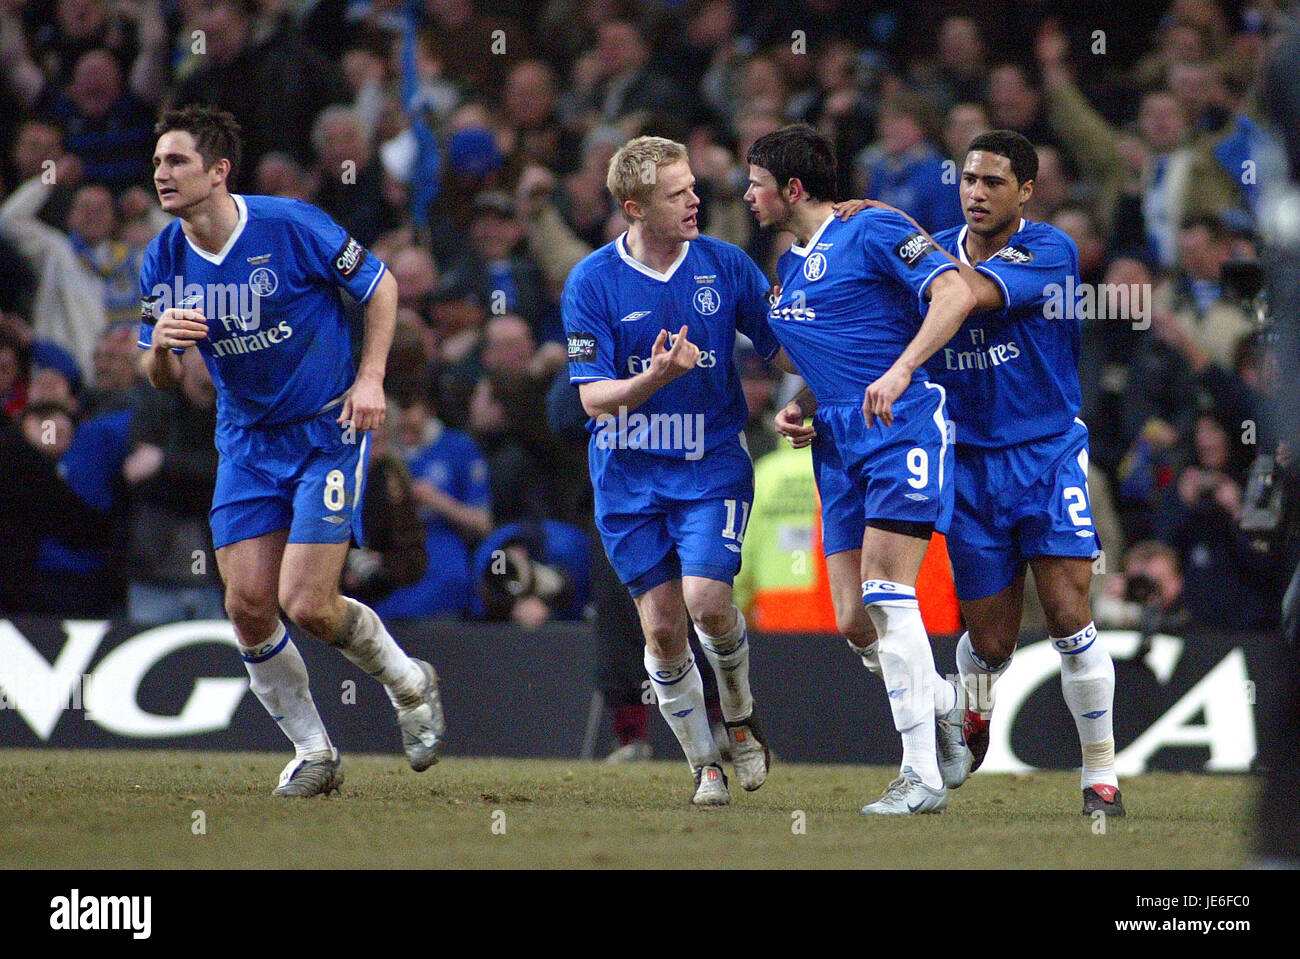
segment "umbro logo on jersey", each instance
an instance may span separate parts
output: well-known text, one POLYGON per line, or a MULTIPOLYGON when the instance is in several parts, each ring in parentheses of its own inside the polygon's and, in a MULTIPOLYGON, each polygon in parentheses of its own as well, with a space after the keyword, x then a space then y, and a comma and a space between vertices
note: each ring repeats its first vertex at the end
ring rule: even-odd
POLYGON ((646 310, 644 311, 635 311, 621 318, 619 322, 630 322, 635 321, 650 315, 651 311, 646 310))

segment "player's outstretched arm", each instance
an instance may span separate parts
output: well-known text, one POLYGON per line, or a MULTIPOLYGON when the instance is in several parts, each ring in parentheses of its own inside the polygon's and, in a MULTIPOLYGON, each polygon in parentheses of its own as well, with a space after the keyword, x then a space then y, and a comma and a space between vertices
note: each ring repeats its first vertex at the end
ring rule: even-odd
POLYGON ((684 325, 674 336, 671 348, 667 348, 668 330, 661 330, 653 345, 650 361, 643 373, 624 379, 611 379, 579 384, 580 397, 585 411, 593 418, 603 415, 616 416, 621 408, 629 411, 641 405, 662 387, 695 368, 700 356, 699 348, 687 339, 689 327, 684 325))
POLYGON ((936 276, 930 283, 930 307, 918 332, 889 370, 866 389, 863 410, 867 426, 873 425, 874 417, 879 417, 886 426, 893 425, 892 404, 908 386, 916 369, 953 337, 975 305, 975 296, 957 272, 949 270, 936 276))
POLYGON ((152 334, 151 345, 142 358, 141 367, 149 383, 156 388, 169 388, 180 384, 182 376, 181 358, 172 350, 184 350, 207 337, 207 321, 200 310, 171 308, 165 311, 155 324, 152 334))
POLYGON ((365 335, 362 355, 356 379, 345 401, 337 422, 341 425, 351 422, 355 431, 366 431, 382 426, 386 416, 386 400, 384 392, 384 381, 387 359, 395 331, 398 295, 396 282, 390 271, 385 271, 365 307, 365 335))

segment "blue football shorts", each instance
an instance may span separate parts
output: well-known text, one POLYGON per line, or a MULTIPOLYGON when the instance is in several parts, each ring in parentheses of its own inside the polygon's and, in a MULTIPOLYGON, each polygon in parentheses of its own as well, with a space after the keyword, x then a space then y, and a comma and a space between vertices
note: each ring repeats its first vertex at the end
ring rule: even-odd
POLYGON ((589 469, 595 495, 595 522, 612 567, 634 597, 667 581, 689 575, 731 583, 741 566, 741 547, 753 500, 753 468, 749 455, 739 436, 725 441, 696 460, 664 457, 636 449, 598 450, 594 436, 590 446, 589 469))
POLYGON ((1100 552, 1100 542, 1093 525, 1087 488, 1088 430, 1077 418, 1069 431, 1050 438, 997 449, 958 445, 955 474, 955 505, 947 541, 958 599, 971 600, 994 595, 1011 585, 1029 559, 1040 555, 1094 559, 1100 552))
POLYGON ((219 424, 215 441, 220 455, 210 520, 215 548, 287 528, 289 543, 362 543, 362 508, 370 434, 346 431, 336 421, 340 410, 335 406, 306 421, 264 428, 242 428, 219 424))
POLYGON ((945 390, 937 384, 927 383, 911 386, 893 406, 894 423, 888 427, 877 419, 868 429, 859 403, 819 407, 814 420, 817 435, 812 446, 815 477, 822 506, 824 553, 828 555, 862 546, 865 529, 871 520, 884 520, 931 524, 940 532, 946 532, 952 509, 952 460, 951 427, 946 418, 945 390))

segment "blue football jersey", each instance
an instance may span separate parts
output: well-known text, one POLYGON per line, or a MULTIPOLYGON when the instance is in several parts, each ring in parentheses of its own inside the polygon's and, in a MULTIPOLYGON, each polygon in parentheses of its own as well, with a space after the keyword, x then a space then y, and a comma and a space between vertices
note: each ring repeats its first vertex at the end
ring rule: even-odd
MULTIPOLYGON (((928 306, 924 296, 935 276, 957 267, 904 217, 890 210, 868 208, 845 222, 831 214, 803 248, 795 244, 777 262, 782 291, 768 314, 773 332, 821 404, 861 404, 867 387, 886 372, 916 335, 928 306)), ((908 389, 916 389, 927 379, 923 368, 918 368, 908 389)))
POLYGON ((567 338, 570 380, 573 384, 634 377, 648 367, 654 342, 662 329, 674 334, 685 324, 688 338, 701 349, 696 368, 658 390, 642 405, 613 421, 588 420, 587 428, 595 436, 594 453, 623 446, 677 459, 691 459, 737 436, 744 428, 749 416, 733 356, 737 329, 750 338, 759 354, 768 360, 780 349, 766 322, 769 284, 756 264, 739 247, 705 236, 684 244, 680 258, 663 274, 636 261, 626 249, 625 234, 586 257, 571 272, 562 295, 562 316, 567 338), (655 416, 666 425, 657 429, 655 416))
POLYGON ((168 308, 199 308, 208 320, 208 336, 197 344, 216 386, 218 421, 231 427, 260 427, 300 420, 319 411, 350 388, 355 377, 350 326, 342 305, 339 286, 364 303, 373 293, 386 267, 324 212, 302 201, 260 196, 235 196, 240 220, 224 249, 215 255, 194 246, 185 235, 179 220, 166 227, 148 246, 141 271, 142 321, 139 346, 150 347, 154 322, 168 308))
MULTIPOLYGON (((949 414, 956 425, 955 442, 983 447, 1004 447, 1068 432, 1082 407, 1078 373, 1081 327, 1073 301, 1075 290, 1081 289, 1076 245, 1065 233, 1051 225, 1023 220, 1005 247, 973 268, 999 284, 1006 304, 1003 309, 972 313, 951 341, 926 363, 930 376, 948 390, 949 414)), ((936 243, 969 264, 964 245, 966 226, 937 234, 936 243)))

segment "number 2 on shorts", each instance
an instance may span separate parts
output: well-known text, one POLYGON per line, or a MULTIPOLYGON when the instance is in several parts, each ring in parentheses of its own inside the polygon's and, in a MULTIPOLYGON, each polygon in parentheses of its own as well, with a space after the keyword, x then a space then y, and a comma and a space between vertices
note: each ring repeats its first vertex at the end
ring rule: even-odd
POLYGON ((1075 526, 1091 527, 1092 523, 1090 517, 1086 515, 1087 506, 1086 495, 1082 488, 1074 486, 1063 489, 1063 496, 1069 505, 1068 511, 1071 520, 1075 526))

